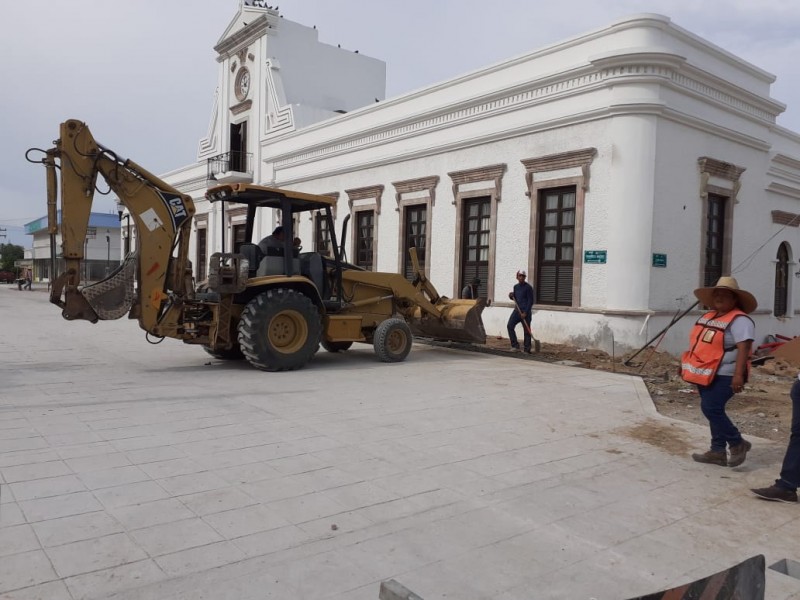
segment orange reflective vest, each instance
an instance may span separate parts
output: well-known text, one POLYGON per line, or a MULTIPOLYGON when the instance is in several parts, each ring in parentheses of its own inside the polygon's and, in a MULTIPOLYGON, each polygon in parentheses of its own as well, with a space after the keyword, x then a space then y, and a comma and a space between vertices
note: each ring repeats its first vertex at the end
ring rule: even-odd
MULTIPOLYGON (((706 386, 712 382, 722 362, 725 352, 732 349, 724 347, 724 332, 735 318, 741 315, 748 316, 744 312, 738 309, 734 309, 723 315, 717 317, 715 311, 708 312, 697 321, 690 334, 690 348, 681 355, 681 376, 685 381, 699 385, 706 386)), ((748 379, 750 364, 748 359, 745 379, 748 379)))

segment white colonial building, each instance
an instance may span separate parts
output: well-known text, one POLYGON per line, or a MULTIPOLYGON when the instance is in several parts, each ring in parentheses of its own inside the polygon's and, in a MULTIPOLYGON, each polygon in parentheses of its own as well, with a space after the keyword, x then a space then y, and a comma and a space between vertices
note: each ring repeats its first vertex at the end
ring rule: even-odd
MULTIPOLYGON (((219 81, 209 130, 200 144, 197 163, 165 175, 165 179, 195 198, 198 211, 193 232, 193 259, 200 279, 209 254, 237 241, 245 215, 208 206, 202 195, 215 182, 246 181, 338 197, 337 223, 352 215, 346 246, 350 261, 379 271, 409 271, 408 247, 424 247, 424 267, 441 294, 454 296, 476 274, 482 281, 480 293, 493 301, 483 316, 489 335, 503 335, 511 306, 506 298, 519 268, 526 268, 536 291, 535 333, 542 340, 618 351, 640 347, 695 301, 691 290, 731 272, 760 302, 755 316, 759 341, 769 333, 796 333, 800 202, 800 136, 775 124, 785 106, 769 97, 773 76, 656 15, 641 15, 407 95, 385 100, 385 64, 364 55, 318 42, 316 30, 287 20, 255 0, 246 0, 218 43, 219 81)), ((683 348, 693 318, 685 318, 669 331, 660 347, 675 352, 683 348)), ((324 244, 325 233, 313 217, 299 224, 305 248, 324 244)), ((254 241, 269 233, 275 220, 258 224, 254 241)))

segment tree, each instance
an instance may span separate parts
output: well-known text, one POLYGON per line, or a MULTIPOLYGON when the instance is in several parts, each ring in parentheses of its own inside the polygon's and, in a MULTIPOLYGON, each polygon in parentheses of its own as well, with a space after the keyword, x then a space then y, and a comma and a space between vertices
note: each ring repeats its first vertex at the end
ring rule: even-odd
POLYGON ((0 270, 12 271, 16 273, 17 269, 13 266, 16 260, 20 260, 24 258, 24 247, 18 245, 7 243, 9 244, 0 244, 0 270))

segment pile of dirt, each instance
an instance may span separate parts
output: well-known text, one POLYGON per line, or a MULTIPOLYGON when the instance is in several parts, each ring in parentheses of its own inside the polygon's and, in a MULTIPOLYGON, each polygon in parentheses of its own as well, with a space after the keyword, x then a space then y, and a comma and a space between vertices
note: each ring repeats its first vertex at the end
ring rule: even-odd
MULTIPOLYGON (((675 419, 704 425, 708 424, 700 409, 700 399, 695 386, 685 383, 678 375, 678 359, 666 353, 650 349, 644 350, 631 360, 632 352, 626 355, 613 357, 602 351, 555 344, 542 344, 539 352, 531 355, 519 354, 515 356, 550 362, 566 363, 579 367, 641 376, 659 413, 675 419)), ((761 365, 753 367, 750 380, 742 393, 738 394, 729 402, 727 412, 745 436, 750 435, 782 442, 788 441, 791 424, 791 403, 788 394, 798 369, 782 359, 771 359, 761 365)), ((495 352, 511 352, 508 339, 502 338, 487 339, 487 347, 495 352)))

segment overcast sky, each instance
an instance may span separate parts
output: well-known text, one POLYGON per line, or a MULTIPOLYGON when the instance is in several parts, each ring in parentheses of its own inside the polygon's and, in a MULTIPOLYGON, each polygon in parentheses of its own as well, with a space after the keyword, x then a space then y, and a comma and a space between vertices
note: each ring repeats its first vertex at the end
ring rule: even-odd
MULTIPOLYGON (((198 142, 207 133, 217 76, 214 46, 238 9, 239 0, 48 0, 3 2, 4 30, 0 39, 2 92, 0 102, 4 136, 0 145, 0 227, 20 226, 45 214, 45 175, 43 167, 25 162, 23 154, 28 147, 50 148, 62 121, 73 117, 87 122, 98 140, 119 154, 132 159, 154 173, 162 173, 195 162, 198 142)), ((777 76, 771 97, 788 105, 778 124, 800 132, 800 88, 795 61, 800 54, 800 4, 795 0, 648 0, 562 0, 558 2, 535 0, 274 0, 285 18, 319 29, 320 41, 355 50, 387 62, 387 99, 418 89, 606 25, 623 16, 647 12, 667 15, 677 24, 777 76)), ((113 210, 108 201, 99 201, 94 208, 102 212, 113 210)), ((11 240, 29 246, 29 236, 11 240)))

